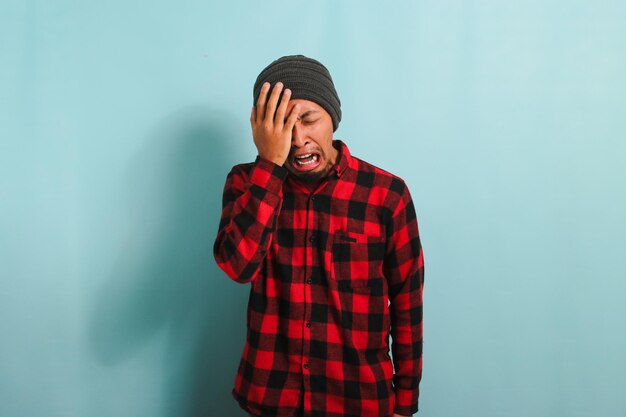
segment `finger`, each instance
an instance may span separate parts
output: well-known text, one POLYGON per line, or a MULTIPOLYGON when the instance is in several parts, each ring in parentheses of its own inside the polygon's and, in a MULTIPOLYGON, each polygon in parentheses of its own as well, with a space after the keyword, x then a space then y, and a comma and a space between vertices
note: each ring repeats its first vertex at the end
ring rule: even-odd
POLYGON ((288 105, 291 94, 291 89, 285 89, 282 95, 280 103, 275 116, 275 125, 282 129, 285 121, 285 115, 288 105))
POLYGON ((300 108, 299 104, 296 104, 291 110, 291 111, 287 120, 284 127, 284 130, 289 131, 293 130, 293 128, 298 119, 300 115, 300 108))
POLYGON ((269 91, 270 85, 267 81, 262 86, 260 92, 257 102, 257 112, 258 120, 263 120, 265 115, 265 109, 266 105, 267 93, 269 91))
POLYGON ((277 82, 274 87, 268 101, 264 119, 266 121, 273 121, 280 93, 282 91, 283 85, 281 82, 277 82))
POLYGON ((256 106, 252 106, 252 108, 250 120, 251 124, 254 124, 256 120, 256 106))

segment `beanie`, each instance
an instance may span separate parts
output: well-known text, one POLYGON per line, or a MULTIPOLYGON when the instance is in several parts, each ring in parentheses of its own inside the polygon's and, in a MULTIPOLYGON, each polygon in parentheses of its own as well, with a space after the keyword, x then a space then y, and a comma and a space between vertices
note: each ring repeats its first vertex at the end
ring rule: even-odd
POLYGON ((334 132, 338 127, 341 117, 340 101, 336 91, 330 74, 326 67, 316 60, 302 55, 291 55, 277 59, 267 66, 257 77, 253 90, 253 104, 256 105, 263 84, 268 81, 272 86, 279 81, 283 83, 285 87, 291 90, 291 99, 304 99, 312 101, 319 105, 327 111, 332 119, 334 132))

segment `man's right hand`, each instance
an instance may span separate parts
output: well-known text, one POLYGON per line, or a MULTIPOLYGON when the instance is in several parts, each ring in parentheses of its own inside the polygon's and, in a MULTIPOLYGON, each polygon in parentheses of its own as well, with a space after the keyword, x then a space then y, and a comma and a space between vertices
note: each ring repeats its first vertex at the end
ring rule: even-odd
POLYGON ((276 83, 268 100, 267 96, 271 85, 267 82, 262 86, 256 106, 253 106, 252 112, 250 120, 252 128, 253 138, 258 151, 259 156, 281 166, 285 163, 289 154, 291 146, 291 142, 292 130, 299 116, 299 108, 298 103, 293 107, 287 119, 285 117, 289 101, 291 94, 291 90, 287 89, 284 91, 279 105, 278 100, 283 87, 281 82, 276 83))

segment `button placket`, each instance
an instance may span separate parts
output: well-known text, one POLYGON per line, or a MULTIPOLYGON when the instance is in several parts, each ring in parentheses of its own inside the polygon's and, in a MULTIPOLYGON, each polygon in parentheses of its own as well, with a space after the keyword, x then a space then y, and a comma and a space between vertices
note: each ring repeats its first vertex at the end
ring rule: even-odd
MULTIPOLYGON (((315 247, 318 240, 318 236, 316 232, 316 217, 314 201, 316 197, 312 194, 310 194, 307 206, 307 239, 308 243, 306 250, 307 277, 305 281, 308 285, 312 284, 312 276, 313 270, 312 263, 314 256, 315 247)), ((305 291, 304 325, 304 329, 305 333, 310 333, 311 329, 310 312, 311 306, 312 288, 309 286, 305 291)), ((303 350, 303 354, 302 358, 303 362, 302 366, 303 372, 307 373, 310 372, 311 363, 309 362, 310 354, 310 346, 305 346, 303 350)), ((310 334, 303 339, 310 341, 311 337, 310 334)))

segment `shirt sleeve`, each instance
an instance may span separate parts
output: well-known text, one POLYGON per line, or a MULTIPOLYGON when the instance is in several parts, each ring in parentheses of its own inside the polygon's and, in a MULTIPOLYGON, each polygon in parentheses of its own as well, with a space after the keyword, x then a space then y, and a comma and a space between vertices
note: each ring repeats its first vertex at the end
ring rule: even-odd
POLYGON ((424 263, 415 210, 408 188, 402 183, 401 198, 387 227, 388 240, 384 268, 384 272, 389 284, 392 348, 393 361, 394 365, 395 413, 402 415, 410 416, 418 411, 419 385, 422 373, 422 343, 423 337, 422 314, 422 303, 424 276, 424 263))
POLYGON ((215 259, 220 268, 233 280, 240 283, 251 282, 256 276, 271 244, 272 237, 282 202, 282 186, 287 174, 286 169, 262 158, 258 157, 249 172, 236 165, 229 173, 224 187, 221 219, 218 232, 213 249, 215 259))

